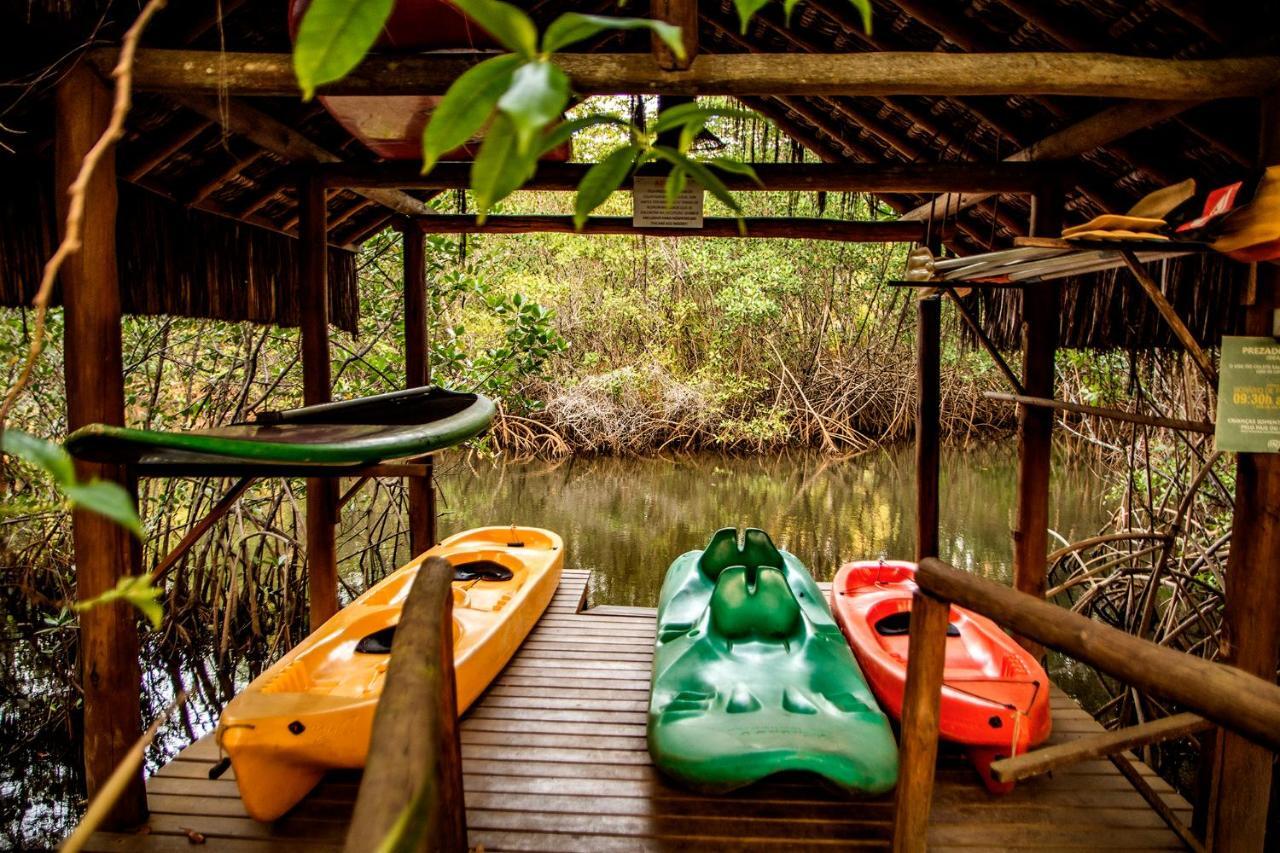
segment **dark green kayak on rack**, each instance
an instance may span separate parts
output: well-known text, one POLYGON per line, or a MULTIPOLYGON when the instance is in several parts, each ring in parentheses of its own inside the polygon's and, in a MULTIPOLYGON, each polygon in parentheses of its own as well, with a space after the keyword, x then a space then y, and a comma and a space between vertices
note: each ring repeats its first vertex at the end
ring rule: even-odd
POLYGON ((258 414, 256 420, 213 429, 182 432, 149 431, 94 423, 73 432, 64 445, 70 454, 84 460, 133 465, 140 474, 155 476, 328 476, 379 462, 424 454, 455 445, 486 430, 496 412, 493 402, 482 395, 447 391, 436 387, 424 387, 357 399, 258 414))
POLYGON ((661 593, 648 719, 648 744, 655 765, 687 787, 708 792, 730 791, 784 771, 808 771, 851 793, 876 794, 889 790, 896 782, 898 762, 895 739, 821 593, 804 566, 793 555, 778 551, 764 531, 749 528, 740 547, 735 529, 722 529, 713 536, 706 550, 684 553, 669 567, 661 593))

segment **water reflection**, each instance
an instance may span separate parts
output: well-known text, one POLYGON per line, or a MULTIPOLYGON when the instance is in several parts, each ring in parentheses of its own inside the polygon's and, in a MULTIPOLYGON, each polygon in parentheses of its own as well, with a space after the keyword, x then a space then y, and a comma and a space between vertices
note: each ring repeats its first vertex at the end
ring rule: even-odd
MULTIPOLYGON (((766 457, 685 456, 663 459, 592 459, 504 466, 482 463, 455 467, 441 477, 442 535, 483 523, 535 524, 558 530, 566 541, 566 566, 592 571, 591 603, 654 606, 665 570, 676 554, 703 546, 712 531, 723 526, 758 526, 768 531, 778 545, 796 554, 820 580, 829 580, 841 562, 855 558, 910 557, 914 549, 914 460, 910 448, 892 448, 840 461, 803 453, 766 457)), ((942 456, 941 557, 993 580, 1010 578, 1015 464, 1011 446, 945 449, 942 456)), ((1104 519, 1099 481, 1086 470, 1058 464, 1051 494, 1050 525, 1068 540, 1096 531, 1104 519)))

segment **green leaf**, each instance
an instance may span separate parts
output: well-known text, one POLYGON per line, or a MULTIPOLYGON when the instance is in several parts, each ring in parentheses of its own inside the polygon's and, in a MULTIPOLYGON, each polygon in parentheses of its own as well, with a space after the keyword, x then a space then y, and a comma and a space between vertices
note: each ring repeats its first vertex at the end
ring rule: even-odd
POLYGON ((850 0, 851 3, 860 14, 865 32, 869 35, 872 31, 872 17, 873 13, 871 0, 850 0))
POLYGON ((497 0, 450 0, 454 4, 505 47, 527 60, 535 59, 537 52, 537 29, 529 17, 516 6, 497 0))
POLYGON ((569 80, 562 70, 550 62, 544 60, 523 64, 514 72, 510 86, 497 102, 498 110, 509 117, 516 133, 517 149, 522 155, 529 153, 532 141, 546 127, 559 118, 569 101, 569 80))
POLYGON ((505 198, 518 189, 531 177, 536 167, 536 158, 532 152, 522 156, 518 149, 516 130, 506 114, 499 112, 491 124, 471 169, 471 187, 477 210, 477 222, 483 223, 493 205, 505 198))
POLYGON ((73 506, 100 514, 127 528, 139 538, 143 538, 143 528, 133 499, 129 492, 117 483, 101 480, 93 480, 86 483, 74 483, 62 485, 62 490, 73 506))
POLYGON ((0 434, 0 451, 16 456, 46 472, 58 486, 64 486, 75 482, 74 466, 70 456, 58 445, 22 431, 13 429, 5 429, 0 434))
POLYGON ((313 98, 317 86, 342 78, 360 63, 374 44, 394 6, 395 0, 312 0, 301 22, 293 51, 293 66, 305 100, 313 98))
POLYGON ((522 62, 520 57, 508 54, 486 60, 469 69, 456 79, 432 114, 423 132, 423 174, 428 173, 442 155, 468 142, 481 128, 492 112, 499 99, 511 84, 513 72, 522 62))
POLYGON ((657 155, 669 162, 674 166, 686 169, 691 177, 738 216, 740 229, 745 229, 740 205, 720 179, 705 165, 689 158, 679 151, 666 146, 655 146, 653 149, 657 155))
POLYGON ((760 9, 766 5, 770 0, 734 0, 734 4, 738 12, 741 27, 740 31, 742 35, 746 35, 751 20, 760 9))
POLYGON ((765 186, 754 169, 750 164, 726 157, 717 157, 708 161, 707 165, 728 173, 746 176, 759 186, 765 186))
POLYGON ((727 107, 704 106, 695 102, 691 102, 671 107, 662 111, 650 126, 651 132, 660 133, 681 126, 692 120, 697 120, 703 124, 712 117, 748 119, 754 118, 758 115, 753 111, 727 107))
POLYGON ((606 201, 611 194, 621 186, 633 164, 637 153, 635 148, 629 144, 616 149, 601 161, 592 166, 580 181, 575 199, 574 223, 576 228, 581 229, 585 223, 590 213, 606 201))
POLYGON ((679 59, 683 60, 687 55, 681 38, 681 28, 665 22, 651 19, 626 17, 622 18, 568 12, 557 17, 547 28, 543 37, 542 48, 545 53, 553 53, 567 46, 609 30, 625 30, 648 29, 655 33, 679 59))
POLYGON ((668 209, 672 208, 680 194, 683 192, 687 184, 687 180, 688 172, 681 168, 673 168, 669 174, 664 185, 665 204, 668 209))
POLYGON ((589 127, 608 125, 634 129, 630 122, 615 116, 604 114, 598 114, 559 123, 544 134, 538 154, 541 156, 559 147, 572 138, 576 133, 589 127))
POLYGON ((141 611, 155 630, 161 626, 163 618, 163 608, 158 600, 163 593, 161 589, 153 585, 150 575, 145 574, 134 576, 121 577, 115 587, 94 598, 76 603, 73 608, 79 613, 95 607, 123 600, 141 611))

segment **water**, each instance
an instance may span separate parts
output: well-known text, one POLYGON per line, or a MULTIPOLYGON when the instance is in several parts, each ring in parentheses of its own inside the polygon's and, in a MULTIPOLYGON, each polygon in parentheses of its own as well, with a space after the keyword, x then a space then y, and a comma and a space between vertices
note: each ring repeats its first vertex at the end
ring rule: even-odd
MULTIPOLYGON (((655 606, 665 569, 679 553, 700 547, 722 526, 759 526, 806 564, 819 580, 829 580, 841 562, 857 558, 911 557, 914 539, 914 463, 911 448, 902 446, 839 461, 810 454, 733 458, 713 454, 647 459, 591 459, 505 464, 452 455, 440 466, 441 535, 479 525, 516 523, 547 527, 561 533, 566 543, 566 567, 592 571, 590 604, 655 606)), ((8 636, 0 645, 9 678, 0 694, 0 749, 8 760, 0 772, 0 848, 52 846, 65 835, 80 813, 77 751, 66 726, 39 726, 37 716, 72 699, 63 674, 49 669, 59 655, 34 656, 30 644, 8 636)), ((998 581, 1010 578, 1015 459, 1011 442, 992 446, 944 449, 942 458, 941 557, 998 581)), ((214 673, 212 649, 161 648, 150 634, 142 652, 145 666, 144 715, 150 720, 167 704, 180 684, 192 694, 175 721, 163 728, 146 762, 154 770, 186 743, 211 729, 223 702, 247 681, 248 672, 214 673)), ((1063 537, 1073 541, 1095 532, 1106 519, 1101 480, 1092 473, 1061 460, 1054 471, 1049 523, 1063 537)), ((361 585, 359 570, 344 572, 349 583, 361 585)), ((46 644, 67 634, 48 633, 35 641, 46 644)))
MULTIPOLYGON (((734 457, 706 454, 653 459, 597 458, 500 466, 484 462, 452 466, 441 477, 441 535, 478 525, 514 523, 552 528, 566 541, 566 567, 592 571, 590 604, 655 606, 665 569, 679 553, 703 547, 714 530, 727 526, 757 526, 767 531, 778 546, 797 555, 819 580, 830 580, 842 561, 883 557, 911 559, 914 551, 914 458, 910 447, 881 450, 841 461, 810 454, 734 457)), ((1012 444, 943 450, 941 465, 940 557, 996 581, 1011 578, 1011 536, 1016 470, 1012 444)), ((1070 542, 1096 532, 1106 518, 1099 479, 1087 469, 1058 464, 1051 488, 1050 527, 1070 542)))

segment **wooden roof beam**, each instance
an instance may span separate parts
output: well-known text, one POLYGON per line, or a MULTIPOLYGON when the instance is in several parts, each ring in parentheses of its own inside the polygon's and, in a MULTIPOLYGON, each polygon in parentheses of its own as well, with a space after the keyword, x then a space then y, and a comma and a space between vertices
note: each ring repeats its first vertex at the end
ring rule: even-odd
MULTIPOLYGON (((1080 122, 1057 132, 1006 158, 1004 162, 1029 162, 1065 160, 1095 149, 1131 133, 1151 126, 1191 107, 1197 102, 1178 101, 1158 102, 1137 101, 1110 107, 1080 122)), ((948 197, 945 202, 949 207, 962 209, 973 206, 989 197, 990 192, 948 197)), ((920 220, 928 217, 928 204, 902 215, 905 219, 920 220)))
MULTIPOLYGON (((663 72, 649 54, 562 54, 553 58, 582 94, 782 95, 925 96, 1002 95, 1075 96, 1173 101, 1258 96, 1280 76, 1280 56, 1202 60, 1168 60, 1099 53, 992 53, 868 52, 835 54, 701 54, 687 71, 663 72)), ((289 54, 155 50, 139 50, 134 67, 135 87, 141 91, 220 93, 224 95, 297 96, 297 84, 289 54)), ((486 57, 487 53, 371 57, 343 80, 321 88, 323 94, 442 94, 460 74, 486 57)), ((88 55, 99 67, 112 68, 118 51, 99 48, 88 55)))
MULTIPOLYGON (((1023 163, 923 163, 894 164, 835 162, 829 164, 805 163, 752 163, 761 184, 739 175, 725 174, 720 177, 730 189, 737 191, 935 192, 988 190, 1006 193, 1030 193, 1064 177, 1063 169, 1053 164, 1023 163)), ((336 164, 317 166, 317 175, 327 186, 351 188, 363 187, 439 189, 469 188, 470 161, 443 162, 437 164, 425 178, 416 163, 336 164)), ((573 191, 593 164, 544 162, 523 189, 541 191, 573 191)))
POLYGON ((894 220, 858 221, 818 218, 766 217, 746 217, 744 230, 740 230, 738 219, 705 217, 702 228, 634 227, 631 217, 591 217, 582 229, 576 229, 572 216, 538 215, 511 215, 491 216, 481 225, 470 215, 437 214, 412 218, 418 227, 427 233, 517 234, 535 232, 638 235, 680 237, 776 237, 854 242, 907 242, 921 240, 925 228, 919 223, 902 223, 894 220))
MULTIPOLYGON (((322 147, 295 130, 267 114, 234 98, 223 100, 205 95, 184 94, 169 96, 177 103, 211 120, 224 124, 228 130, 247 139, 267 151, 291 163, 327 163, 340 162, 339 156, 322 147)), ((426 209, 422 202, 399 190, 363 189, 359 193, 397 213, 416 215, 426 209)))
POLYGON ((194 123, 181 129, 169 137, 160 145, 150 151, 127 171, 123 176, 127 181, 136 183, 151 171, 167 160, 213 125, 208 119, 201 119, 194 123))

